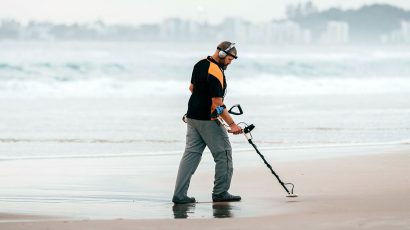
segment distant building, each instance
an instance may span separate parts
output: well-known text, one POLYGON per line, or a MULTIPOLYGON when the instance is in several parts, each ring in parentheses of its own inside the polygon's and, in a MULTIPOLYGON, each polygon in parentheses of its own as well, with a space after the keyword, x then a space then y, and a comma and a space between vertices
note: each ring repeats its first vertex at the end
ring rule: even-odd
POLYGON ((267 29, 266 34, 267 38, 266 38, 268 42, 272 43, 289 44, 297 43, 302 44, 307 44, 311 42, 311 34, 309 30, 304 29, 300 27, 300 25, 292 21, 285 21, 283 22, 273 22, 268 25, 266 29, 267 29))
POLYGON ((23 31, 20 33, 20 37, 23 39, 43 40, 55 40, 54 36, 49 33, 51 28, 53 27, 53 24, 52 24, 48 22, 40 22, 30 21, 23 31))
POLYGON ((410 42, 410 21, 402 21, 401 24, 401 31, 403 36, 403 40, 406 42, 410 42))
POLYGON ((347 22, 341 21, 330 21, 327 23, 327 27, 326 29, 323 33, 321 37, 321 42, 325 43, 326 44, 344 44, 349 42, 349 25, 347 22))
POLYGON ((271 24, 266 22, 264 23, 251 24, 248 29, 248 38, 250 42, 263 43, 268 43, 269 39, 269 25, 271 24))
POLYGON ((304 16, 316 13, 319 11, 317 7, 310 1, 309 1, 305 3, 306 4, 300 3, 296 5, 290 4, 292 5, 287 5, 286 9, 286 13, 288 17, 288 18, 292 18, 302 16, 304 16))
POLYGON ((228 18, 221 23, 219 27, 219 31, 217 35, 218 39, 221 40, 228 40, 243 41, 247 41, 249 37, 249 31, 250 23, 242 19, 236 18, 228 18))
POLYGON ((160 26, 160 38, 163 40, 179 40, 185 36, 187 36, 187 31, 189 27, 189 25, 187 24, 182 20, 178 18, 173 18, 163 21, 163 22, 160 26))
POLYGON ((6 19, 4 19, 0 21, 0 39, 19 39, 20 35, 21 28, 21 24, 18 22, 14 20, 6 19))
POLYGON ((384 43, 410 43, 410 21, 401 21, 399 30, 395 30, 390 33, 386 35, 382 35, 381 38, 381 42, 384 43))
MULTIPOLYGON (((309 44, 313 43, 336 44, 344 44, 358 40, 365 35, 366 42, 396 43, 410 43, 410 21, 395 21, 395 27, 391 26, 383 34, 379 31, 371 33, 365 29, 358 29, 356 21, 351 21, 350 27, 346 21, 328 21, 315 7, 312 3, 308 3, 295 6, 289 6, 287 13, 297 15, 309 15, 310 20, 304 21, 300 17, 287 20, 277 20, 255 23, 239 18, 228 18, 218 24, 210 24, 205 20, 203 8, 198 8, 198 17, 194 20, 187 20, 179 18, 169 18, 158 24, 126 25, 106 25, 101 19, 91 23, 56 24, 51 22, 40 22, 32 21, 25 25, 15 20, 9 19, 0 19, 0 40, 94 40, 145 41, 196 42, 226 40, 231 40, 243 43, 282 44, 309 44), (317 15, 321 16, 318 20, 317 15)), ((375 19, 374 24, 379 23, 375 19)))

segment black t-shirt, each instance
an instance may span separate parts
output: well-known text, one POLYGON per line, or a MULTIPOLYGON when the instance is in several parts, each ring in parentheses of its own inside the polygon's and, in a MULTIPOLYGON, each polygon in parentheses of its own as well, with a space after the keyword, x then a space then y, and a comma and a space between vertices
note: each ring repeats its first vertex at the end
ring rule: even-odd
POLYGON ((217 97, 224 97, 227 85, 225 76, 224 72, 212 58, 209 56, 205 59, 201 60, 195 64, 192 75, 191 79, 191 83, 194 85, 192 93, 188 103, 188 108, 187 117, 192 119, 203 120, 212 120, 211 114, 214 112, 216 106, 212 105, 212 98, 217 97))

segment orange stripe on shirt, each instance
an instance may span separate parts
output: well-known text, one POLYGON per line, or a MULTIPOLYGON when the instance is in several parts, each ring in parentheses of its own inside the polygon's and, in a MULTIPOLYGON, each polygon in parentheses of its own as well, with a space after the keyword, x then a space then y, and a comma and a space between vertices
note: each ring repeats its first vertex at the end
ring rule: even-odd
POLYGON ((218 79, 221 84, 222 88, 224 88, 223 74, 221 69, 214 63, 212 62, 210 62, 210 67, 209 65, 208 73, 212 75, 213 76, 218 79))
MULTIPOLYGON (((223 74, 222 71, 216 63, 210 62, 210 65, 208 70, 208 74, 209 74, 218 79, 220 83, 222 88, 224 88, 223 74)), ((211 114, 213 113, 217 106, 216 104, 212 103, 211 108, 211 114)), ((211 120, 215 120, 215 118, 211 118, 211 120)))

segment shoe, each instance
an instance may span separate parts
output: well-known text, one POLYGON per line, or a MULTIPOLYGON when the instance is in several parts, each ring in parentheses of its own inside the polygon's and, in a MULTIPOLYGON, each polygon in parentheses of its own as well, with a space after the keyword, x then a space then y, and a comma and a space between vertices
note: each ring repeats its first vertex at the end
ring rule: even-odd
POLYGON ((173 203, 178 204, 182 204, 195 203, 196 201, 194 197, 190 197, 186 196, 184 198, 180 199, 175 196, 174 196, 172 200, 173 203))
POLYGON ((214 202, 225 202, 236 201, 240 201, 241 199, 241 197, 239 196, 233 195, 227 192, 224 192, 220 194, 214 194, 213 193, 212 198, 214 202))

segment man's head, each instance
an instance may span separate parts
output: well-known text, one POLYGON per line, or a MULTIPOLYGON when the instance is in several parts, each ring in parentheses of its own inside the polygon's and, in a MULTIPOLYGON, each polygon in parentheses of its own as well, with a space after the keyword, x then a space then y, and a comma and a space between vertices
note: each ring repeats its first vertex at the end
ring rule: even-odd
POLYGON ((217 49, 214 54, 213 57, 223 69, 226 69, 229 64, 231 64, 232 60, 237 58, 237 51, 234 43, 227 41, 223 41, 225 42, 221 42, 217 47, 217 49))

